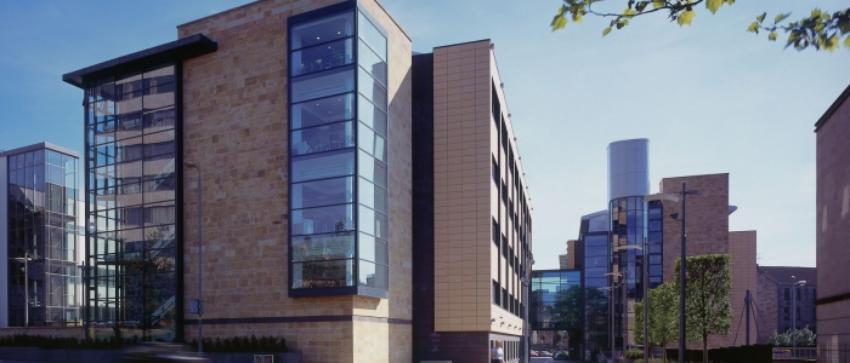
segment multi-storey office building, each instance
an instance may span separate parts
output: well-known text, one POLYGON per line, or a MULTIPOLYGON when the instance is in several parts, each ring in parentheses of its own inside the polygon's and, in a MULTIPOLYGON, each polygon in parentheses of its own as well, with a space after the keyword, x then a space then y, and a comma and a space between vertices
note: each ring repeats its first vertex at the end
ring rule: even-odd
POLYGON ((817 143, 817 190, 816 194, 817 232, 816 236, 817 250, 817 280, 818 360, 825 362, 840 362, 850 360, 850 296, 850 280, 844 277, 850 275, 850 253, 847 253, 850 228, 850 145, 847 141, 850 137, 850 86, 848 86, 816 123, 815 128, 817 143))
POLYGON ((758 332, 757 342, 761 344, 769 344, 771 336, 775 333, 782 333, 794 328, 800 329, 807 328, 817 333, 816 316, 817 269, 808 267, 771 266, 757 266, 757 290, 758 301, 753 302, 754 310, 757 314, 758 332))
POLYGON ((78 155, 73 151, 47 143, 40 143, 0 152, 0 327, 43 326, 63 326, 80 324, 80 267, 82 242, 79 238, 77 184, 78 155))
MULTIPOLYGON (((700 193, 688 198, 687 226, 688 236, 687 256, 692 256, 712 253, 727 254, 731 257, 732 288, 730 297, 732 309, 732 330, 729 334, 710 337, 709 343, 711 347, 742 345, 746 343, 743 321, 747 295, 756 302, 756 231, 729 231, 729 215, 737 209, 729 204, 729 187, 728 174, 700 175, 661 179, 659 193, 648 194, 648 168, 647 141, 643 138, 612 143, 609 149, 609 209, 582 217, 579 239, 568 250, 577 262, 574 267, 582 271, 584 316, 584 336, 583 359, 594 359, 601 353, 609 356, 612 349, 617 352, 642 343, 634 340, 634 302, 642 300, 643 283, 652 289, 661 283, 676 280, 675 266, 680 254, 681 221, 675 218, 681 207, 677 194, 683 182, 700 193)), ((755 316, 750 314, 751 342, 756 339, 755 316)))
POLYGON ((511 362, 521 356, 530 266, 531 217, 524 175, 489 40, 436 48, 432 54, 412 56, 410 38, 375 0, 280 1, 270 0, 253 3, 178 26, 178 40, 66 74, 64 80, 85 90, 87 191, 89 228, 87 237, 86 320, 90 334, 111 334, 114 329, 148 339, 195 340, 202 322, 205 337, 283 335, 310 362, 408 362, 438 355, 456 361, 489 360, 490 345, 502 344, 511 362), (202 316, 192 309, 195 299, 202 299, 202 316))
POLYGON ((609 272, 611 264, 610 223, 610 214, 606 209, 582 217, 579 232, 579 237, 573 249, 576 253, 577 268, 581 270, 583 299, 582 322, 584 339, 582 350, 582 357, 586 360, 596 360, 599 354, 610 350, 613 322, 612 305, 611 301, 613 296, 609 272))
POLYGON ((634 321, 634 301, 642 299, 645 273, 644 268, 647 235, 646 224, 647 209, 646 196, 649 192, 648 139, 631 139, 614 142, 608 145, 608 208, 610 215, 611 268, 610 272, 612 291, 615 345, 625 349, 626 342, 631 342, 634 334, 630 321, 634 321))
POLYGON ((414 204, 414 316, 414 356, 415 360, 488 361, 490 346, 502 344, 509 362, 518 361, 524 354, 529 279, 531 271, 531 208, 523 169, 491 43, 488 39, 435 48, 432 53, 414 56, 414 204))

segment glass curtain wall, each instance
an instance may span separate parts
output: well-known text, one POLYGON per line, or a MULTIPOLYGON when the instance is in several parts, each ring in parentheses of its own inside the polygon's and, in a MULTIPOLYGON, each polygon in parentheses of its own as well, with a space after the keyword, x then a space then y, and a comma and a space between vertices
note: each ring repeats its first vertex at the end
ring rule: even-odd
POLYGON ((568 348, 575 357, 579 354, 582 341, 581 333, 582 325, 582 309, 581 272, 577 270, 550 270, 548 271, 532 271, 531 284, 531 309, 529 318, 531 329, 537 331, 558 331, 559 336, 567 337, 568 348))
POLYGON ((121 328, 124 336, 137 336, 147 340, 173 340, 175 335, 177 271, 176 260, 178 245, 176 235, 177 218, 175 205, 177 182, 175 126, 176 122, 175 99, 175 66, 169 65, 115 79, 107 79, 86 90, 86 142, 88 162, 88 196, 87 213, 89 228, 87 236, 88 249, 87 260, 87 319, 95 327, 121 328))
POLYGON ((80 273, 77 258, 77 228, 76 224, 77 192, 76 178, 77 172, 77 158, 49 149, 40 149, 9 156, 8 161, 8 209, 10 273, 9 278, 9 292, 10 326, 71 325, 80 323, 78 287, 80 283, 80 273), (23 313, 28 308, 28 317, 23 313))
POLYGON ((633 302, 643 298, 643 256, 646 238, 646 203, 644 197, 626 197, 610 201, 609 207, 611 223, 612 272, 617 272, 612 277, 613 294, 615 342, 617 348, 621 350, 631 343, 627 341, 631 328, 629 322, 633 316, 633 302))
POLYGON ((600 353, 606 353, 609 348, 609 331, 610 321, 609 299, 611 295, 608 276, 610 256, 609 231, 608 215, 607 211, 603 213, 596 213, 583 219, 580 229, 580 243, 583 247, 584 256, 583 267, 583 280, 584 324, 583 328, 584 338, 584 359, 596 361, 597 357, 600 353))
POLYGON ((386 38, 363 13, 352 7, 335 12, 320 11, 320 15, 312 15, 290 20, 289 58, 290 196, 290 289, 297 292, 350 293, 359 288, 387 290, 388 201, 387 194, 387 84, 386 38))

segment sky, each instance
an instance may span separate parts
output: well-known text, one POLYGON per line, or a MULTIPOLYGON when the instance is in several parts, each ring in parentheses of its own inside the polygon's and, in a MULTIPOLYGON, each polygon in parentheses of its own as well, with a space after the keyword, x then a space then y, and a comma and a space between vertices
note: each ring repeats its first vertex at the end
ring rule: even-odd
MULTIPOLYGON (((488 38, 492 40, 532 198, 534 227, 533 248, 536 269, 557 267, 557 255, 565 252, 565 240, 577 238, 580 216, 606 208, 606 147, 611 141, 640 137, 650 138, 650 178, 653 193, 662 177, 730 172, 730 203, 740 208, 729 218, 731 230, 758 229, 758 264, 767 265, 815 266, 815 136, 812 126, 850 81, 850 50, 845 48, 831 54, 811 51, 797 52, 744 31, 751 20, 760 13, 792 12, 792 17, 806 15, 813 6, 832 11, 846 7, 846 1, 739 1, 713 15, 700 8, 692 26, 681 28, 660 16, 637 18, 625 29, 600 37, 606 22, 591 17, 553 33, 548 26, 559 0, 385 0, 381 2, 414 40, 414 52, 428 52, 435 46, 488 38)), ((176 25, 236 6, 246 1, 155 0, 147 1, 2 1, 0 10, 0 150, 45 141, 83 151, 82 91, 61 81, 62 74, 115 57, 176 39, 176 25)), ((626 1, 608 0, 618 8, 626 1)))

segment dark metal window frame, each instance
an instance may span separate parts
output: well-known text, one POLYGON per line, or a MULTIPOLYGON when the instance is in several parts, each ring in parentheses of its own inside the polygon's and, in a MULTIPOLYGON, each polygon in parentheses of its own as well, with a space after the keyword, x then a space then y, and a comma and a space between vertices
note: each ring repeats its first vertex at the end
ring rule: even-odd
MULTIPOLYGON (((174 205, 175 209, 175 220, 173 224, 176 230, 175 243, 175 276, 175 322, 174 341, 184 341, 184 284, 183 251, 184 247, 183 208, 183 134, 182 79, 183 73, 182 60, 169 60, 149 64, 136 68, 122 68, 120 73, 111 74, 80 84, 85 93, 83 102, 84 110, 84 158, 83 162, 87 178, 92 167, 90 150, 99 146, 128 139, 118 139, 102 143, 90 143, 88 139, 89 128, 106 122, 89 122, 91 104, 97 102, 89 102, 88 91, 102 83, 111 82, 126 77, 170 66, 174 66, 174 103, 175 119, 173 128, 161 132, 173 131, 176 147, 174 152, 175 164, 174 177, 176 181, 174 205)), ((81 316, 87 330, 93 321, 91 301, 89 297, 92 267, 89 260, 98 257, 90 249, 90 240, 96 239, 98 234, 93 232, 91 228, 85 228, 85 256, 83 275, 83 309, 81 316)), ((91 189, 92 180, 86 180, 85 190, 86 220, 88 221, 90 215, 96 216, 99 211, 90 201, 91 193, 112 187, 91 189)), ((115 300, 115 315, 119 310, 118 304, 121 299, 117 295, 108 299, 115 300)), ((112 323, 115 328, 121 328, 120 319, 116 317, 112 323)), ((116 165, 117 162, 107 165, 95 165, 96 168, 116 165)), ((118 232, 117 228, 109 233, 118 232)), ((145 114, 144 107, 140 113, 145 114)), ((117 115, 113 121, 117 123, 117 115)), ((110 275, 106 278, 115 277, 110 275)))
MULTIPOLYGON (((389 273, 387 277, 387 288, 383 289, 360 285, 360 256, 359 247, 360 233, 367 233, 360 230, 359 210, 361 206, 359 199, 359 155, 361 151, 371 156, 369 152, 360 149, 358 131, 361 123, 359 119, 359 101, 362 96, 359 92, 359 74, 358 70, 362 68, 358 62, 359 42, 364 41, 359 38, 359 17, 360 12, 389 43, 387 34, 368 13, 360 8, 356 0, 350 0, 290 17, 286 20, 287 33, 287 60, 292 52, 310 47, 292 48, 291 41, 292 28, 302 23, 347 12, 352 12, 354 30, 353 35, 333 40, 352 39, 352 63, 321 71, 328 71, 342 67, 352 67, 354 80, 353 91, 315 98, 321 99, 348 94, 354 95, 353 106, 354 110, 352 119, 354 144, 353 148, 354 178, 352 207, 354 228, 354 253, 352 275, 353 286, 326 288, 293 288, 293 264, 302 262, 293 262, 292 253, 292 233, 291 202, 286 206, 289 213, 287 233, 287 289, 290 297, 316 296, 356 295, 387 298, 389 288, 389 273)), ((287 146, 287 175, 292 176, 292 161, 295 156, 291 154, 291 133, 298 130, 291 128, 292 114, 292 106, 309 100, 292 102, 292 82, 287 82, 287 146)), ((287 64, 287 78, 291 80, 309 74, 318 74, 322 72, 314 72, 293 76, 291 67, 287 64)), ((380 108, 387 115, 387 135, 389 132, 389 99, 386 106, 380 108)), ((289 181, 287 187, 287 194, 291 199, 293 182, 289 181)), ((389 223, 390 201, 388 197, 386 218, 389 223)), ((388 160, 380 160, 373 157, 373 159, 388 167, 388 160)), ((376 267, 389 267, 389 260, 386 265, 372 262, 376 267)), ((388 137, 372 129, 375 134, 383 136, 389 145, 388 137)), ((369 97, 364 100, 376 105, 369 97)), ((389 184, 385 187, 389 198, 389 184)), ((385 214, 380 212, 373 209, 376 214, 385 214)), ((387 249, 391 243, 386 240, 387 249)), ((380 187, 372 180, 373 185, 380 187)), ((373 236, 377 240, 383 239, 373 236)), ((386 68, 389 70, 389 61, 386 68)), ((372 74, 364 69, 367 74, 372 74)))

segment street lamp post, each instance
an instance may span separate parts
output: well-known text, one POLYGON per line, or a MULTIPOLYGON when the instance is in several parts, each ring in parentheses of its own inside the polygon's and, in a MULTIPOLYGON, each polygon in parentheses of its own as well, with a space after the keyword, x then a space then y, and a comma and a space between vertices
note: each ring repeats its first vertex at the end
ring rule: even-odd
POLYGON ((30 301, 29 303, 28 280, 28 263, 31 259, 28 250, 23 257, 15 257, 10 259, 23 263, 24 279, 24 326, 29 328, 29 309, 30 301))
POLYGON ((191 163, 186 163, 186 167, 195 169, 197 173, 197 211, 198 217, 197 228, 198 238, 197 245, 198 265, 197 298, 195 302, 195 307, 198 318, 198 352, 203 353, 203 317, 202 294, 203 272, 202 268, 203 262, 202 246, 203 236, 203 223, 202 194, 202 178, 201 169, 199 165, 191 163))
POLYGON ((681 216, 674 214, 670 215, 675 219, 679 219, 681 223, 680 268, 679 281, 679 339, 678 362, 685 362, 686 337, 686 313, 685 308, 686 274, 686 244, 687 240, 686 221, 686 210, 687 194, 695 195, 699 192, 695 190, 687 190, 687 182, 682 182, 681 190, 678 194, 680 200, 681 216))

